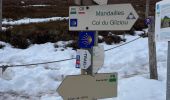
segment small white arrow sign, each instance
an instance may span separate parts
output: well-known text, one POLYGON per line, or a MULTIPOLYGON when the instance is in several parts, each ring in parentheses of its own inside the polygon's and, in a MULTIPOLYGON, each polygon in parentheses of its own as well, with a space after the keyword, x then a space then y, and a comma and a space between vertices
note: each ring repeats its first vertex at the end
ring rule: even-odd
POLYGON ((84 50, 78 49, 77 51, 77 55, 80 55, 80 68, 82 69, 86 69, 90 67, 91 63, 91 55, 88 50, 84 50))

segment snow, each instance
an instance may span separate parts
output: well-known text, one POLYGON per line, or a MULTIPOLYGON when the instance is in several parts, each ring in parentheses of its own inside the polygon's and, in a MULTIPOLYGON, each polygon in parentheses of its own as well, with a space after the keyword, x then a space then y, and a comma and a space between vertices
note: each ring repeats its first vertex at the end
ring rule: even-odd
MULTIPOLYGON (((118 97, 114 98, 102 99, 103 100, 165 100, 166 88, 166 74, 167 42, 157 42, 157 58, 158 64, 159 80, 150 80, 149 77, 148 49, 148 43, 147 38, 141 38, 131 43, 115 49, 105 52, 105 60, 104 65, 99 71, 99 73, 104 73, 117 72, 119 73, 118 90, 118 97)), ((0 83, 0 100, 63 100, 58 94, 56 90, 66 75, 76 75, 80 74, 80 69, 75 69, 75 60, 70 60, 68 61, 55 63, 35 66, 20 67, 8 68, 3 74, 3 76, 1 72, 0 83)), ((65 48, 63 52, 61 49, 63 45, 70 42, 58 42, 59 48, 54 48, 54 43, 47 43, 39 45, 33 45, 26 49, 20 49, 12 48, 12 46, 4 42, 0 42, 2 44, 6 45, 5 49, 0 49, 0 65, 7 64, 11 65, 16 64, 18 65, 23 64, 38 63, 66 59, 71 58, 75 58, 76 52, 70 48, 65 48)), ((105 50, 116 46, 120 44, 112 45, 106 45, 104 42, 98 45, 104 45, 105 50)), ((127 41, 133 40, 139 36, 126 36, 127 41)))
MULTIPOLYGON (((53 6, 53 5, 27 5, 27 6, 23 6, 23 7, 47 7, 47 6, 53 6)), ((55 5, 54 6, 55 6, 55 5)))
POLYGON ((36 23, 45 22, 54 21, 68 19, 68 17, 53 17, 49 18, 26 18, 18 20, 4 19, 3 18, 2 25, 19 25, 23 24, 36 23))
POLYGON ((2 30, 6 31, 4 30, 8 29, 6 27, 2 27, 2 30))
POLYGON ((21 4, 25 4, 25 2, 23 1, 21 1, 21 4))
POLYGON ((58 6, 56 5, 27 5, 25 6, 21 6, 24 7, 45 7, 54 6, 58 6))
POLYGON ((119 89, 118 98, 106 99, 104 100, 166 100, 165 98, 165 83, 160 81, 152 80, 149 79, 144 77, 138 76, 136 76, 134 77, 120 80, 119 83, 119 87, 118 87, 119 89), (163 84, 164 86, 162 86, 163 84))

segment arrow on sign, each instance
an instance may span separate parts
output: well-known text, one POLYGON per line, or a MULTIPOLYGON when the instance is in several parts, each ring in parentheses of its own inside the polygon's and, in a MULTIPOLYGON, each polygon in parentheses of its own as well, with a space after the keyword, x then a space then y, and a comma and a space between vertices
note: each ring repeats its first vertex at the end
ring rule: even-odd
POLYGON ((87 75, 83 75, 67 76, 61 84, 57 90, 60 96, 62 96, 64 100, 91 100, 96 99, 109 98, 116 97, 117 95, 117 73, 109 73, 107 74, 97 74, 93 76, 87 75))
MULTIPOLYGON (((130 30, 134 24, 137 20, 139 16, 138 15, 134 9, 131 4, 111 4, 113 5, 109 5, 91 6, 71 6, 69 9, 70 14, 69 12, 70 23, 69 30, 76 31, 81 31, 86 30, 90 31, 113 30, 130 30), (74 25, 71 24, 71 23, 73 19, 77 19, 78 24, 74 25), (80 11, 80 8, 84 8, 82 13, 84 14, 78 13, 75 14, 72 9, 74 9, 76 12, 82 12, 82 11, 80 11)), ((104 0, 99 0, 102 1, 104 0)))

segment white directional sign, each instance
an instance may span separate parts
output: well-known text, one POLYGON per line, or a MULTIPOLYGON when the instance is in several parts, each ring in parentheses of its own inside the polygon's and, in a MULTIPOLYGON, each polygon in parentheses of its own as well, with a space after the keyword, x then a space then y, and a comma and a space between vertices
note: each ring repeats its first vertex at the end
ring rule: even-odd
POLYGON ((134 9, 131 4, 116 4, 112 5, 108 5, 90 6, 71 6, 69 9, 69 30, 75 31, 86 30, 95 30, 93 31, 100 30, 130 30, 131 28, 134 24, 138 18, 138 15, 134 9))
POLYGON ((97 73, 99 69, 103 66, 104 62, 104 47, 102 46, 94 46, 93 49, 93 73, 97 73))
POLYGON ((83 49, 79 50, 81 49, 77 50, 77 55, 81 56, 80 57, 80 68, 82 69, 86 69, 90 67, 91 63, 91 55, 88 50, 81 50, 83 49))
POLYGON ((98 99, 109 98, 116 97, 117 95, 117 83, 118 79, 117 77, 117 73, 110 73, 106 74, 97 74, 93 76, 87 75, 67 76, 61 84, 57 90, 60 96, 65 100, 89 100, 98 99))

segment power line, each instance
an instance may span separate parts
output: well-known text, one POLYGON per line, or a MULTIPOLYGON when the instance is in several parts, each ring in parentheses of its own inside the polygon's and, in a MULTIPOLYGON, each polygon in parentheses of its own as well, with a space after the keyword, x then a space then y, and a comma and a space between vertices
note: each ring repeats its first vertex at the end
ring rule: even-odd
POLYGON ((29 64, 17 65, 6 65, 0 66, 0 68, 7 67, 17 67, 26 66, 39 65, 48 64, 53 63, 66 61, 76 59, 74 58, 69 58, 71 59, 67 59, 55 61, 46 62, 40 63, 29 64))
MULTIPOLYGON (((55 61, 46 62, 40 63, 24 64, 22 65, 4 65, 0 66, 0 68, 1 68, 5 71, 7 68, 12 67, 16 67, 27 66, 40 65, 48 64, 53 63, 61 62, 77 59, 75 58, 69 58, 71 59, 66 59, 55 61)), ((138 38, 132 40, 118 46, 105 50, 105 52, 112 50, 125 45, 137 40, 141 38, 142 37, 138 37, 138 38)))
POLYGON ((141 38, 142 37, 138 37, 138 38, 132 40, 118 46, 105 50, 105 52, 108 51, 112 50, 125 45, 137 40, 141 38))

